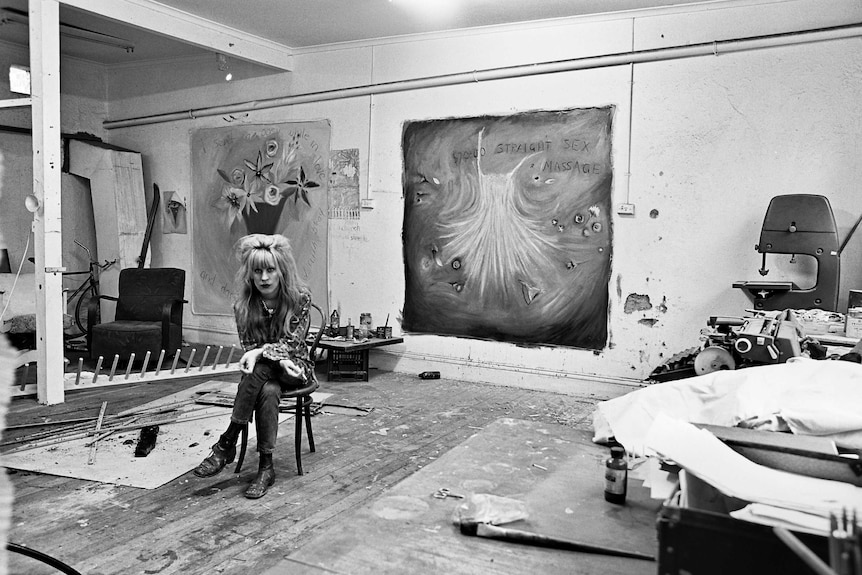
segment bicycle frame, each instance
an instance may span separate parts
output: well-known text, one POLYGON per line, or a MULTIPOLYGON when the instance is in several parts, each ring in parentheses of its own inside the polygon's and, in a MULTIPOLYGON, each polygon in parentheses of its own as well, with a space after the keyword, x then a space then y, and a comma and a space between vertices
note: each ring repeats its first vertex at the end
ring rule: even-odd
POLYGON ((87 310, 87 301, 99 298, 99 273, 114 264, 117 260, 107 261, 103 265, 94 260, 89 249, 75 239, 74 243, 86 251, 89 263, 88 270, 62 272, 64 276, 71 276, 87 274, 87 278, 66 298, 66 310, 70 302, 76 300, 75 305, 74 321, 81 333, 68 336, 73 339, 89 333, 89 326, 85 323, 87 310))

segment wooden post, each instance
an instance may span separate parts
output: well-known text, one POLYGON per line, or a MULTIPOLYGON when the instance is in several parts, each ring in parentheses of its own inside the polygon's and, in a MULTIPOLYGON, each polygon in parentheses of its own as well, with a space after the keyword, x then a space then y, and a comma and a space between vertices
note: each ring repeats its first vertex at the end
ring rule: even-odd
POLYGON ((64 366, 62 272, 61 200, 61 166, 59 7, 57 0, 30 0, 29 5, 29 26, 32 105, 33 194, 37 200, 33 223, 36 287, 37 353, 37 401, 43 404, 55 404, 64 402, 64 366))

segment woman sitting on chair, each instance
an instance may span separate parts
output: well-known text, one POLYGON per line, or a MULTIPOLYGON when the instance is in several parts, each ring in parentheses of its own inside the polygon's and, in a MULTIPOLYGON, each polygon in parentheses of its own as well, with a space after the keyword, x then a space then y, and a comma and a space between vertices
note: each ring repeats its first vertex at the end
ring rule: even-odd
POLYGON ((229 426, 213 447, 211 453, 193 472, 200 477, 212 477, 235 459, 238 436, 254 412, 260 460, 258 474, 244 493, 246 497, 254 499, 262 497, 275 480, 272 456, 277 436, 280 397, 283 390, 305 386, 315 378, 313 363, 310 359, 305 339, 309 325, 310 294, 300 279, 288 240, 284 236, 253 234, 241 238, 236 245, 241 264, 237 274, 237 299, 234 306, 237 329, 244 352, 239 364, 242 375, 238 388, 229 426))

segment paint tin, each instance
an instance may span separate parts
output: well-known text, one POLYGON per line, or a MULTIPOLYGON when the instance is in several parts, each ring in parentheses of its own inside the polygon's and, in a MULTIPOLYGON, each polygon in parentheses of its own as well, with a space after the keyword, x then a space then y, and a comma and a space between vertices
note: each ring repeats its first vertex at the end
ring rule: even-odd
POLYGON ((856 307, 852 308, 849 308, 846 316, 845 327, 845 336, 851 338, 862 338, 862 307, 856 307))
POLYGON ((392 326, 378 326, 376 329, 376 333, 378 338, 387 338, 387 339, 392 337, 392 326))

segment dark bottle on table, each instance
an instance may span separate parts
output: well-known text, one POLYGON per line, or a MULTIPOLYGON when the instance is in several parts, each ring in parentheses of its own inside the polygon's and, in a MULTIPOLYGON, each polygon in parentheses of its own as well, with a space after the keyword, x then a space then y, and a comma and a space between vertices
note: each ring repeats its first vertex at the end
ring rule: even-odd
POLYGON ((626 499, 627 489, 627 462, 624 448, 620 446, 615 446, 611 448, 611 457, 606 460, 605 465, 605 478, 604 497, 606 501, 617 504, 624 504, 626 499))
POLYGON ((330 317, 329 330, 329 335, 332 337, 337 337, 339 334, 340 321, 339 314, 337 309, 334 309, 330 317))

